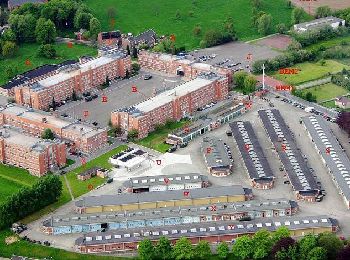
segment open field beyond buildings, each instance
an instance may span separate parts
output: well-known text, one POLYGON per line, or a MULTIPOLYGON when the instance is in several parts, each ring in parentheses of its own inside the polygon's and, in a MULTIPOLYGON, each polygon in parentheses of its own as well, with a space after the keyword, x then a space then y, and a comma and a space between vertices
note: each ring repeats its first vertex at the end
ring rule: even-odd
POLYGON ((332 9, 338 10, 339 9, 343 9, 349 7, 350 7, 350 1, 344 0, 320 0, 314 1, 316 0, 310 1, 292 0, 292 3, 297 6, 301 7, 307 12, 311 11, 311 14, 314 14, 317 8, 321 6, 328 6, 332 9), (310 9, 309 7, 310 5, 310 9))
MULTIPOLYGON (((251 24, 252 5, 251 1, 243 0, 228 1, 226 0, 203 0, 193 1, 183 0, 173 1, 151 0, 147 1, 139 0, 132 1, 126 0, 107 0, 103 1, 89 0, 84 1, 92 10, 92 11, 101 21, 103 30, 119 29, 124 32, 130 32, 137 34, 145 30, 152 28, 160 35, 166 35, 175 34, 176 38, 176 43, 180 46, 184 46, 188 49, 192 49, 198 47, 200 41, 207 30, 217 28, 222 28, 222 24, 228 17, 232 17, 234 22, 234 27, 238 34, 239 40, 247 40, 257 38, 261 36, 251 24), (116 16, 113 23, 113 18, 108 18, 107 11, 109 7, 114 7, 116 11, 116 16), (193 28, 197 25, 201 26, 202 33, 197 37, 193 35, 193 28), (177 9, 180 15, 179 19, 176 18, 177 9)), ((273 27, 277 24, 281 23, 290 24, 291 14, 292 9, 287 7, 287 1, 283 0, 262 0, 262 11, 272 15, 273 27)))
POLYGON ((174 130, 178 129, 184 126, 189 123, 189 121, 183 120, 178 122, 173 123, 169 126, 168 127, 164 126, 158 129, 151 133, 146 137, 136 142, 136 143, 155 150, 164 153, 172 146, 164 143, 169 133, 170 133, 174 130))
POLYGON ((304 95, 308 92, 309 92, 316 96, 316 99, 318 103, 323 101, 326 100, 334 98, 348 93, 350 92, 346 89, 342 87, 336 85, 332 83, 328 83, 326 84, 310 88, 306 88, 301 91, 304 95))
POLYGON ((293 67, 300 71, 296 74, 279 74, 279 71, 275 72, 272 76, 277 79, 285 82, 292 85, 298 85, 305 82, 318 79, 340 71, 344 68, 349 69, 350 67, 333 60, 326 60, 326 64, 322 66, 319 62, 315 63, 307 62, 294 65, 293 67))
POLYGON ((328 48, 341 45, 344 42, 350 43, 350 35, 346 35, 348 36, 337 37, 332 39, 321 41, 320 41, 317 43, 311 45, 305 48, 306 49, 316 49, 322 46, 326 48, 328 48))
POLYGON ((0 85, 4 84, 9 80, 6 75, 5 70, 8 66, 14 67, 18 69, 18 74, 22 73, 35 68, 42 65, 47 64, 55 64, 60 63, 66 60, 73 59, 77 59, 81 56, 85 55, 90 56, 96 56, 98 51, 94 48, 84 45, 80 45, 74 44, 70 49, 67 44, 55 44, 55 48, 57 53, 57 57, 53 59, 49 59, 40 57, 37 57, 37 50, 39 47, 39 45, 35 43, 30 44, 23 44, 19 46, 19 48, 14 57, 9 58, 0 60, 0 85), (26 65, 26 60, 30 61, 30 65, 26 65))

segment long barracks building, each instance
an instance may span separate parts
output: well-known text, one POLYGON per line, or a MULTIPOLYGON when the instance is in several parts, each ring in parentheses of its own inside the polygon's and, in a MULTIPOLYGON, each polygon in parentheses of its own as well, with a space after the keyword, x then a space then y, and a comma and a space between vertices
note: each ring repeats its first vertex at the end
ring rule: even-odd
POLYGON ((232 82, 232 70, 224 68, 216 67, 212 65, 204 63, 201 63, 187 59, 186 58, 168 54, 158 53, 147 51, 141 51, 138 55, 138 60, 141 67, 152 70, 157 71, 163 72, 168 74, 179 75, 183 76, 188 79, 192 79, 197 77, 200 74, 204 72, 214 72, 218 74, 227 78, 228 82, 232 82))
POLYGON ((170 207, 206 205, 216 203, 225 203, 245 201, 252 199, 253 195, 251 190, 238 185, 234 185, 232 186, 222 186, 199 189, 195 189, 184 191, 180 190, 156 192, 140 193, 113 195, 91 196, 83 198, 75 202, 76 211, 79 213, 88 213, 128 211, 146 209, 150 209, 170 207))
POLYGON ((310 170, 305 160, 295 142, 291 131, 285 122, 278 110, 273 109, 271 110, 259 110, 258 113, 265 129, 273 145, 280 160, 289 179, 293 189, 296 195, 297 199, 314 202, 320 190, 313 175, 310 170))
POLYGON ((49 113, 32 109, 28 109, 20 106, 10 104, 5 107, 0 107, 0 125, 8 125, 20 128, 26 133, 39 138, 46 128, 51 129, 55 136, 62 139, 70 142, 73 147, 85 153, 90 153, 99 149, 107 144, 107 130, 87 125, 77 121, 70 121, 66 119, 63 119, 51 113, 49 113))
POLYGON ((269 219, 258 219, 246 222, 230 221, 225 221, 191 224, 187 224, 176 226, 150 227, 127 229, 105 232, 89 233, 79 238, 75 242, 76 250, 82 253, 98 253, 132 251, 137 250, 139 242, 146 238, 151 240, 154 244, 158 241, 160 237, 165 236, 174 244, 182 237, 187 237, 194 245, 204 240, 212 244, 216 244, 224 241, 230 243, 242 235, 252 235, 262 228, 266 229, 272 232, 283 226, 287 227, 291 231, 291 236, 296 237, 303 236, 307 234, 318 234, 324 232, 337 232, 339 228, 338 220, 325 216, 311 216, 299 217, 294 216, 269 219))
POLYGON ((198 77, 180 85, 171 90, 166 91, 134 106, 120 109, 111 113, 111 121, 114 126, 118 126, 127 131, 134 130, 132 129, 138 130, 138 138, 146 137, 148 133, 153 131, 156 125, 163 124, 169 119, 178 120, 190 115, 197 110, 197 108, 202 107, 212 102, 222 100, 226 98, 228 94, 228 82, 227 78, 221 77, 214 73, 211 72, 198 75, 198 77))
POLYGON ((107 76, 111 79, 117 77, 117 76, 124 77, 127 71, 131 71, 131 58, 124 53, 117 51, 119 52, 109 53, 99 57, 95 58, 86 59, 82 62, 63 66, 56 70, 54 74, 35 82, 34 83, 15 88, 14 94, 16 103, 23 105, 28 105, 31 107, 42 110, 47 110, 52 103, 53 99, 57 102, 63 101, 72 96, 73 92, 80 93, 91 89, 97 87, 105 82, 107 76))
POLYGON ((341 146, 339 142, 325 120, 325 119, 320 116, 311 116, 302 118, 303 125, 305 126, 307 132, 315 147, 315 148, 320 156, 322 161, 327 168, 330 175, 335 185, 338 189, 341 196, 348 209, 350 209, 350 162, 349 158, 341 146))
POLYGON ((202 223, 224 221, 239 220, 243 218, 252 218, 250 219, 290 216, 295 214, 298 210, 298 206, 296 202, 285 199, 272 199, 274 200, 250 201, 230 203, 218 203, 210 205, 194 206, 172 207, 123 212, 116 212, 89 214, 82 214, 54 216, 44 221, 42 228, 43 232, 50 235, 59 235, 63 234, 92 232, 105 230, 115 230, 146 227, 144 228, 154 227, 173 226, 177 225, 202 223))
POLYGON ((260 145, 257 137, 254 132, 253 128, 250 122, 237 121, 229 124, 235 141, 240 153, 242 159, 243 159, 246 171, 248 174, 251 184, 254 188, 261 189, 269 189, 273 187, 275 177, 274 176, 267 160, 260 145))

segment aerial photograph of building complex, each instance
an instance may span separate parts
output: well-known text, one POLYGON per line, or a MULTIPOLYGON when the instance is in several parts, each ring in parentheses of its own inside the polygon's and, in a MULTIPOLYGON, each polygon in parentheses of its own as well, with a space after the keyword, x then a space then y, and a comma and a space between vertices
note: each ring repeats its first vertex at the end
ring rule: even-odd
POLYGON ((64 260, 107 260, 111 259, 166 260, 253 260, 350 260, 350 0, 344 0, 26 0, 0 0, 0 259, 27 260, 41 259, 64 260))

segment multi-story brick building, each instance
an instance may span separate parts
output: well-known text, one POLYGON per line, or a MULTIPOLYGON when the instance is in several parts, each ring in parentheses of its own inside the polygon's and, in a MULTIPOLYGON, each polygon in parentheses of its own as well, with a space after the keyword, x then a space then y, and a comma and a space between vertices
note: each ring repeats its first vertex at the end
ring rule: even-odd
POLYGON ((66 119, 63 119, 54 114, 32 109, 27 109, 23 107, 15 105, 9 105, 6 107, 0 107, 0 125, 8 125, 17 127, 23 129, 23 131, 33 136, 40 137, 44 130, 48 128, 52 130, 55 136, 71 142, 73 148, 76 148, 85 153, 90 153, 99 149, 103 146, 107 144, 107 130, 87 125, 77 121, 70 121, 66 119))
POLYGON ((71 97, 73 92, 80 93, 94 88, 104 83, 107 76, 111 79, 118 76, 123 77, 126 75, 126 70, 131 71, 131 58, 122 52, 119 51, 111 53, 107 53, 101 57, 82 60, 78 63, 61 67, 57 70, 55 74, 31 84, 15 88, 14 94, 16 103, 23 105, 28 105, 36 109, 47 110, 53 102, 53 100, 57 102, 63 101, 71 97))
POLYGON ((57 140, 45 140, 22 133, 19 129, 8 127, 0 127, 0 163, 7 164, 26 169, 33 175, 40 177, 44 175, 49 171, 66 164, 66 145, 61 141, 57 140))
POLYGON ((204 63, 200 63, 186 58, 180 57, 174 55, 158 53, 146 51, 141 51, 138 55, 138 60, 141 67, 152 70, 157 71, 163 72, 168 74, 181 75, 188 79, 193 79, 199 74, 205 72, 214 72, 220 75, 227 77, 229 82, 232 82, 232 69, 223 68, 208 64, 204 63))
POLYGON ((136 105, 128 108, 124 108, 111 112, 111 121, 113 125, 118 126, 127 131, 134 129, 138 130, 138 137, 142 138, 148 135, 149 132, 153 131, 155 126, 159 124, 164 124, 168 119, 178 120, 190 115, 197 110, 197 108, 202 107, 212 102, 222 100, 228 96, 228 79, 225 77, 221 77, 216 74, 211 72, 212 73, 202 73, 196 78, 180 85, 171 90, 166 91, 158 95, 136 105))

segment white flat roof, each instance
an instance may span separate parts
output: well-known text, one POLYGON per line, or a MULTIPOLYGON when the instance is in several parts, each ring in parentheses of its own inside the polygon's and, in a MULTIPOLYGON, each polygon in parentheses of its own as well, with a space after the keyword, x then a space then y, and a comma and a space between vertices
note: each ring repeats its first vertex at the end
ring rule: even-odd
POLYGON ((147 112, 151 111, 156 108, 164 105, 172 101, 175 96, 183 96, 190 92, 196 91, 197 90, 205 86, 210 84, 213 80, 206 79, 198 77, 192 80, 182 84, 178 86, 171 90, 166 91, 147 100, 136 105, 135 108, 141 111, 142 112, 147 112))

